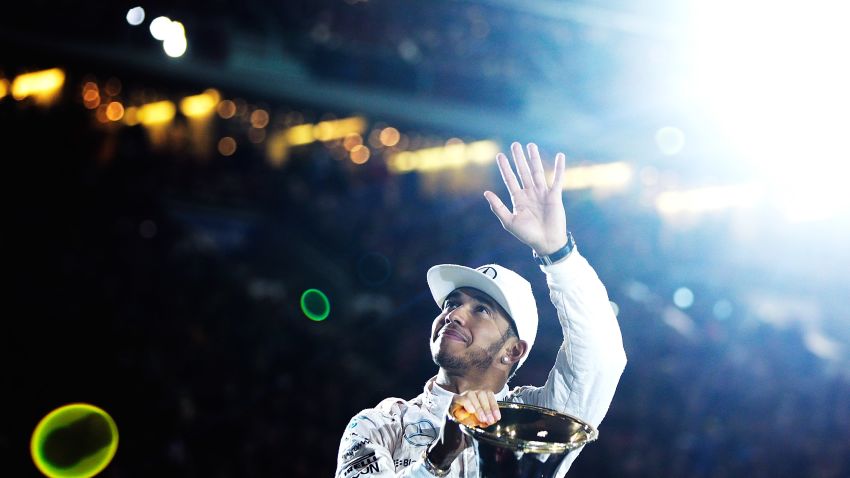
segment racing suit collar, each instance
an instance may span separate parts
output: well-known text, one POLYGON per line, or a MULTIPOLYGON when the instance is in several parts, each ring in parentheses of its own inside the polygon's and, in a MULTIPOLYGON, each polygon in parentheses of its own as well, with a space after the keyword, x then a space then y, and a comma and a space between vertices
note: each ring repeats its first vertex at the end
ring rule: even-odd
MULTIPOLYGON (((450 406, 452 400, 455 395, 454 393, 443 388, 435 383, 436 375, 426 382, 424 387, 425 407, 431 414, 437 417, 445 416, 450 406)), ((503 401, 509 392, 507 384, 505 384, 501 390, 496 394, 497 401, 503 401)))

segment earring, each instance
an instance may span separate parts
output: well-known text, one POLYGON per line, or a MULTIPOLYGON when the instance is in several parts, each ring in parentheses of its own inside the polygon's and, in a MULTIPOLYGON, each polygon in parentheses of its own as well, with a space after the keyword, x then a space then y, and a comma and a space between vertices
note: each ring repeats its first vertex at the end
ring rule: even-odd
POLYGON ((508 364, 510 361, 508 357, 507 356, 503 356, 501 359, 501 362, 504 364, 508 364))

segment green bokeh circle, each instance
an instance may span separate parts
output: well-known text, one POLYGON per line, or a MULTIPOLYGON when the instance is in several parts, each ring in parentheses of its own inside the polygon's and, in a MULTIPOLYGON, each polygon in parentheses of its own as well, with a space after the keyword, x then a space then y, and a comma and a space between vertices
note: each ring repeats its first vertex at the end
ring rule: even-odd
POLYGON ((90 478, 102 471, 111 461, 116 452, 118 444, 118 430, 113 420, 103 409, 84 403, 74 403, 57 408, 44 417, 35 428, 30 443, 31 455, 36 466, 43 474, 51 478, 90 478))
POLYGON ((326 295, 318 289, 307 289, 301 296, 300 303, 302 311, 307 317, 314 321, 323 321, 328 317, 330 310, 330 304, 326 295))

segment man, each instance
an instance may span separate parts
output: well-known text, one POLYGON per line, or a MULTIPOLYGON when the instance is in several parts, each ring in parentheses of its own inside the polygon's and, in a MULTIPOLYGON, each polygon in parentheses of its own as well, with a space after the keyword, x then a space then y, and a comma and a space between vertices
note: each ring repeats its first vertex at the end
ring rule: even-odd
MULTIPOLYGON (((528 282, 514 272, 493 263, 474 269, 456 265, 439 265, 429 269, 426 280, 441 311, 432 324, 430 343, 432 356, 439 369, 437 375, 427 382, 423 393, 411 401, 391 397, 353 417, 341 439, 336 474, 337 478, 369 477, 478 477, 477 460, 473 447, 454 421, 445 419, 448 414, 487 426, 500 420, 497 400, 532 404, 567 413, 598 427, 607 411, 626 362, 620 332, 605 289, 592 268, 578 252, 567 225, 560 186, 565 162, 564 154, 557 154, 552 187, 548 186, 536 144, 528 144, 528 161, 519 143, 513 143, 512 154, 519 177, 519 183, 504 154, 497 155, 497 163, 512 200, 511 212, 493 192, 485 191, 485 198, 505 229, 530 247, 544 272, 565 338, 553 367, 543 387, 518 387, 509 392, 506 382, 529 355, 537 333, 537 308, 528 282)), ((559 467, 556 475, 563 478, 579 451, 572 451, 559 467)))

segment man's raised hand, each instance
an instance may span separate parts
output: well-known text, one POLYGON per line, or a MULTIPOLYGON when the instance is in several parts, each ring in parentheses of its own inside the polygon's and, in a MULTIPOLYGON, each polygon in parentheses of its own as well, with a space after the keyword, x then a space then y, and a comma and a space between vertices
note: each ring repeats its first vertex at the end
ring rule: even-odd
POLYGON ((512 154, 521 183, 517 179, 505 155, 500 152, 497 156, 497 162, 504 182, 510 195, 513 211, 507 208, 497 195, 488 190, 484 194, 493 212, 498 218, 505 229, 542 256, 555 252, 567 243, 567 220, 563 203, 561 182, 565 164, 565 157, 563 153, 558 153, 555 159, 554 174, 552 185, 548 186, 545 177, 543 167, 536 144, 532 143, 528 145, 529 162, 520 143, 514 142, 511 146, 512 154))

